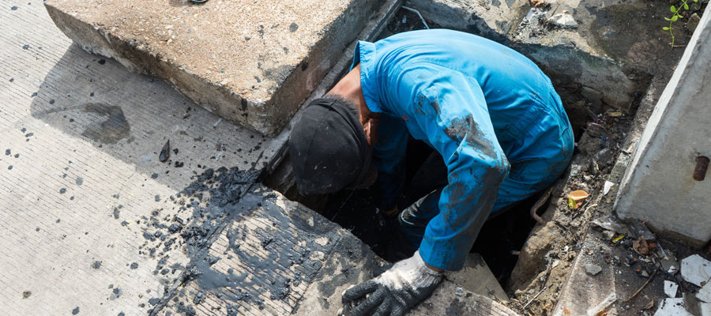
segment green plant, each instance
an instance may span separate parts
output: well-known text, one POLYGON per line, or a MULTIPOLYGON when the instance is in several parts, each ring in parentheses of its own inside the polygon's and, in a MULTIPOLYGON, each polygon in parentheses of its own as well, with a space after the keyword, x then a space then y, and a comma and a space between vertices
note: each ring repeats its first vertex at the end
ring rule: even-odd
MULTIPOLYGON (((673 31, 673 24, 683 17, 681 13, 683 8, 684 11, 689 11, 690 7, 687 0, 681 0, 678 7, 671 4, 669 8, 673 16, 669 17, 665 17, 664 19, 669 22, 669 25, 662 28, 662 30, 668 32, 671 38, 671 47, 675 47, 674 42, 675 44, 675 37, 673 31)), ((692 0, 693 3, 698 3, 699 0, 692 0)))

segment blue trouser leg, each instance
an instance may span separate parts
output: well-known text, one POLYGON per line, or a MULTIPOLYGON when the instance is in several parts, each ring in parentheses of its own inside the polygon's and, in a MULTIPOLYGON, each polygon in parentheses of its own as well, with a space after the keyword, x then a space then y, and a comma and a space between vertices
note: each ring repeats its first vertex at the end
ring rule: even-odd
POLYGON ((418 247, 424 235, 425 229, 430 220, 440 212, 438 204, 442 189, 440 188, 422 197, 400 213, 398 219, 403 237, 408 242, 411 249, 407 249, 408 254, 412 250, 413 253, 418 247))

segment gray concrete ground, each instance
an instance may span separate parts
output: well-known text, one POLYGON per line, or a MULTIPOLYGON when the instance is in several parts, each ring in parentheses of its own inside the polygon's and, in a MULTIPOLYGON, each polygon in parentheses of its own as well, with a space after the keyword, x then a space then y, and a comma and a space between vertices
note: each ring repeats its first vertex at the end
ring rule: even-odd
MULTIPOLYGON (((179 215, 177 210, 168 210, 169 198, 190 185, 194 174, 209 168, 225 166, 259 170, 271 154, 259 148, 266 148, 265 139, 257 134, 224 122, 220 118, 201 109, 163 82, 129 72, 116 62, 86 53, 76 46, 54 26, 41 2, 5 2, 0 10, 0 21, 3 31, 0 35, 0 139, 3 147, 0 198, 3 210, 0 214, 3 254, 0 259, 3 307, 5 313, 15 315, 69 313, 76 308, 83 314, 116 314, 122 311, 128 315, 145 313, 150 307, 149 299, 163 296, 164 288, 173 286, 180 273, 154 274, 159 259, 142 246, 148 219, 155 210, 166 216, 179 215), (168 139, 171 144, 171 158, 163 164, 159 160, 159 153, 168 139)), ((186 253, 177 246, 165 252, 171 264, 185 265, 189 260, 186 253)))

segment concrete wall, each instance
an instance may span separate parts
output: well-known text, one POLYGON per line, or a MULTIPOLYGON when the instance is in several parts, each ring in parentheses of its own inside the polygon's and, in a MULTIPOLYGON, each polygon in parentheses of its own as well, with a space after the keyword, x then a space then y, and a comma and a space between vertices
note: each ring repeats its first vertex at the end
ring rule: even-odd
POLYGON ((671 79, 662 95, 642 136, 633 161, 622 181, 615 208, 619 216, 626 219, 635 218, 645 221, 655 229, 684 239, 694 245, 701 245, 711 240, 711 174, 707 174, 704 181, 695 180, 693 176, 698 156, 711 157, 711 89, 709 85, 711 79, 711 8, 707 9, 671 79))

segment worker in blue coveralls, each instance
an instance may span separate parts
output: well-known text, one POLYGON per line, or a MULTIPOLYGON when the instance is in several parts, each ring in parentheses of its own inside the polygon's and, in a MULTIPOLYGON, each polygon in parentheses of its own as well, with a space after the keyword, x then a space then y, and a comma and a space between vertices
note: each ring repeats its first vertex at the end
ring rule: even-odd
POLYGON ((291 133, 288 148, 298 189, 302 194, 329 193, 371 185, 377 177, 383 199, 389 199, 399 188, 396 174, 405 157, 408 135, 431 146, 446 165, 446 184, 428 194, 401 212, 395 211, 403 234, 418 245, 411 257, 397 262, 381 275, 350 288, 342 296, 346 315, 402 315, 432 294, 447 271, 459 270, 487 218, 547 188, 562 174, 571 159, 574 143, 572 129, 561 102, 550 80, 533 62, 510 48, 478 36, 449 30, 423 30, 398 34, 373 43, 361 41, 357 44, 352 69, 324 97, 314 100, 306 107, 291 133))

